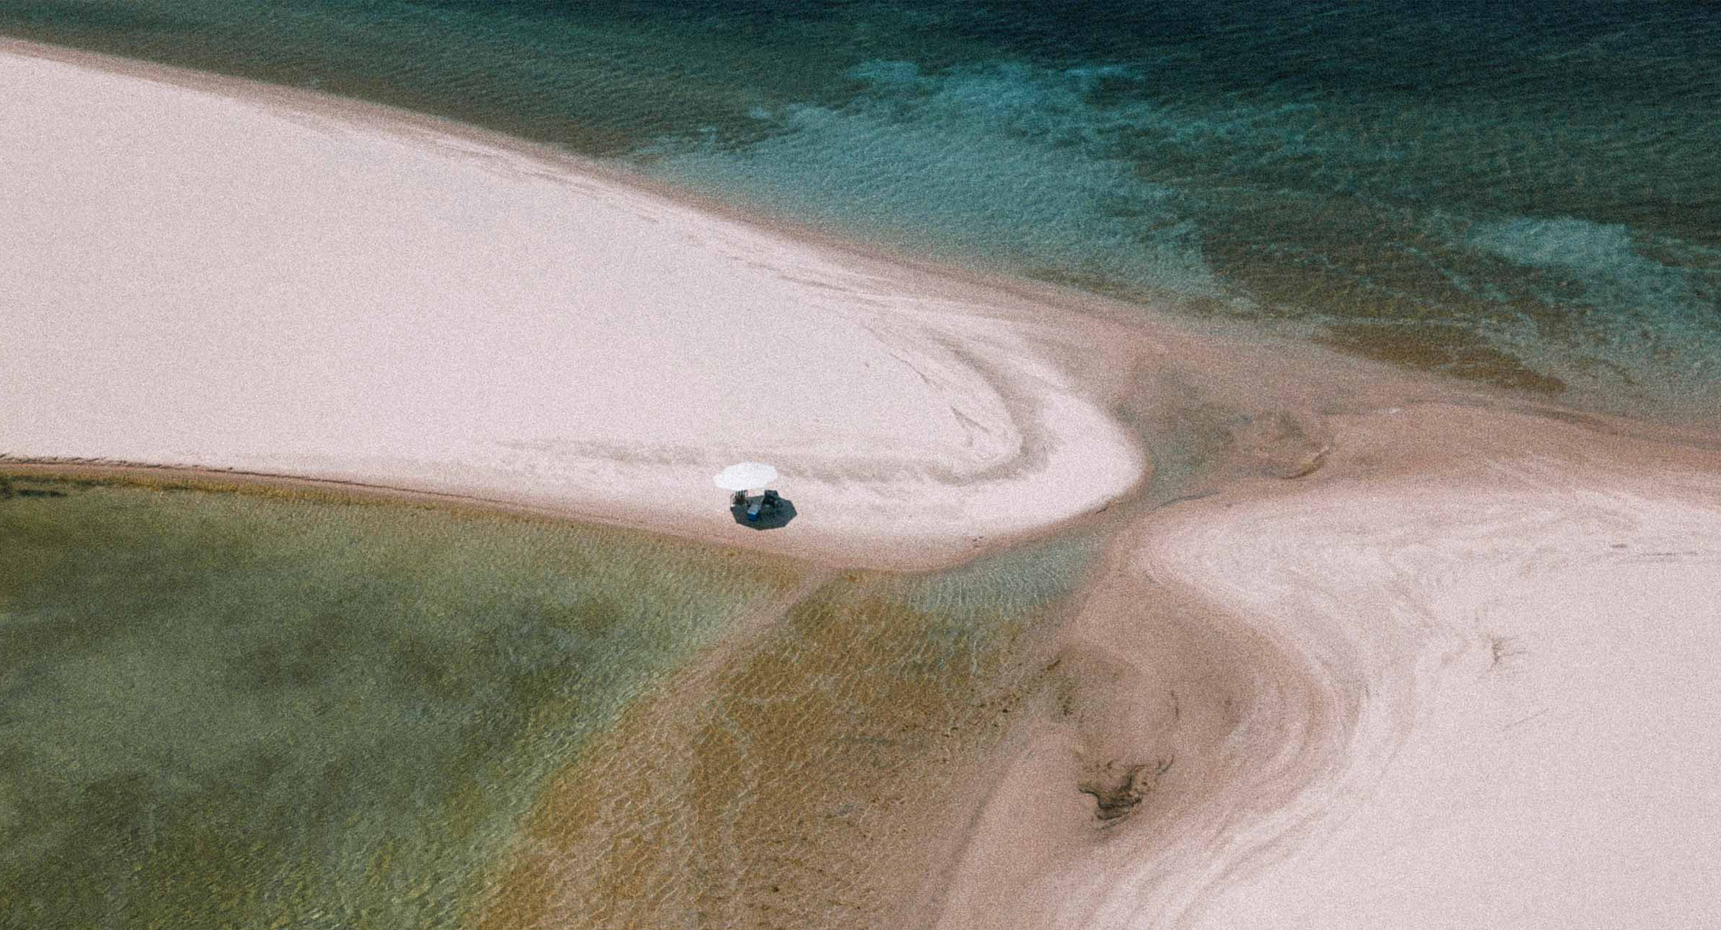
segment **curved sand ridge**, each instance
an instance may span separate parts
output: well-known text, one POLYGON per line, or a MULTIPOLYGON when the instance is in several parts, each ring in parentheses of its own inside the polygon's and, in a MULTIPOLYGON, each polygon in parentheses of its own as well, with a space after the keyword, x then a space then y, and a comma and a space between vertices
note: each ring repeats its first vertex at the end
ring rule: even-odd
POLYGON ((1110 571, 1069 631, 1063 661, 1082 685, 1060 723, 1046 728, 989 799, 980 835, 942 907, 944 927, 989 927, 1021 909, 1002 903, 1009 887, 1037 925, 1064 927, 1705 927, 1721 920, 1712 852, 1721 846, 1721 733, 1714 721, 1721 699, 1721 463, 1715 456, 1493 411, 1430 406, 1330 419, 1334 446, 1325 475, 1298 482, 1251 481, 1149 514, 1119 541, 1110 571), (1109 826, 1058 786, 1081 780, 1117 787, 1134 767, 1140 804, 1109 826), (1039 858, 999 854, 1029 835, 1039 858))
POLYGON ((0 47, 0 216, 0 282, 7 333, 0 352, 0 430, 0 455, 202 467, 350 481, 495 499, 865 565, 924 565, 1100 507, 1144 477, 1145 457, 1087 387, 1108 356, 1091 335, 1033 319, 1031 306, 915 271, 834 251, 600 175, 572 159, 387 110, 11 43, 0 47), (738 529, 709 476, 738 458, 775 462, 798 517, 778 532, 754 534, 738 529))
POLYGON ((1342 366, 1257 346, 1248 353, 1164 331, 1069 328, 1005 293, 812 244, 599 175, 571 160, 400 114, 165 70, 142 69, 10 44, 0 58, 0 260, 0 454, 178 464, 358 481, 477 496, 864 564, 923 565, 1090 510, 1140 483, 1146 463, 1105 407, 1126 388, 1141 422, 1215 440, 1187 463, 1194 495, 1139 516, 1112 539, 1107 564, 1062 636, 1044 712, 1016 725, 1027 748, 977 791, 972 829, 895 926, 1220 927, 1704 926, 1721 922, 1707 865, 1721 841, 1716 665, 1721 629, 1721 460, 1709 453, 1479 406, 1449 388, 1401 390, 1342 366), (737 457, 775 460, 802 515, 779 533, 735 528, 708 476, 737 457))

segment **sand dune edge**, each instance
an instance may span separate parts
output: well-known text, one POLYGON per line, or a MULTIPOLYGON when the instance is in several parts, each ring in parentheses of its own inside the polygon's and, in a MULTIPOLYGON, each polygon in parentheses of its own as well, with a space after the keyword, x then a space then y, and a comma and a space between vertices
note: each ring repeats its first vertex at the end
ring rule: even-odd
POLYGON ((0 69, 23 93, 0 108, 36 136, 4 153, 26 181, 65 168, 84 188, 10 184, 0 205, 24 219, 0 234, 22 338, 0 343, 0 390, 32 402, 0 413, 0 450, 16 458, 98 458, 364 482, 474 497, 863 565, 916 568, 949 561, 1121 501, 1103 578, 1087 591, 1054 662, 1069 688, 1046 699, 974 804, 973 832, 909 917, 940 927, 1695 925, 1718 922, 1703 866, 1716 844, 1712 708, 1721 551, 1721 461, 1712 453, 1523 414, 1452 388, 1371 387, 1309 361, 1233 356, 1143 330, 1108 346, 1109 330, 1041 324, 1010 298, 864 262, 464 136, 399 129, 68 65, 7 47, 0 69), (1175 377, 1152 383, 1194 434, 1231 429, 1236 396, 1255 396, 1260 453, 1215 439, 1211 460, 1188 468, 1224 477, 1167 499, 1139 501, 1147 460, 1110 406, 1133 391, 1113 370, 1157 365, 1196 386, 1172 401, 1175 377), (737 457, 774 459, 804 517, 777 534, 734 527, 708 474, 737 457), (186 159, 179 138, 208 141, 239 120, 263 157, 186 159), (332 186, 307 197, 306 162, 332 186), (23 201, 36 189, 61 190, 53 202, 23 201))
POLYGON ((928 567, 1073 518, 1129 492, 1146 476, 1145 454, 1107 410, 1105 339, 1092 330, 1037 319, 1022 301, 845 254, 599 174, 554 153, 364 106, 218 78, 202 91, 182 73, 9 42, 0 49, 7 125, 3 285, 14 336, 0 347, 0 389, 28 401, 0 411, 0 452, 15 460, 94 460, 333 480, 483 498, 775 551, 883 567, 928 567), (738 527, 710 475, 740 458, 776 463, 797 518, 770 534, 738 527))

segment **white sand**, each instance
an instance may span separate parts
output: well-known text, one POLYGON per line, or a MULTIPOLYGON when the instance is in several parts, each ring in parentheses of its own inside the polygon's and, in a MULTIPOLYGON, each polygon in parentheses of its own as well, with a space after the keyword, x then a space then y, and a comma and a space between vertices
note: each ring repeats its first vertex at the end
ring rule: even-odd
POLYGON ((1092 339, 969 287, 824 248, 588 171, 571 159, 366 106, 9 43, 0 46, 0 269, 0 455, 194 466, 365 482, 520 502, 584 516, 865 564, 912 565, 948 558, 1100 507, 1144 478, 1145 456, 1071 373, 1105 361, 1092 339), (774 462, 799 515, 787 527, 761 534, 736 526, 710 476, 742 458, 774 462))
POLYGON ((1257 481, 1155 512, 1119 541, 1115 565, 1070 631, 1065 665, 1085 663, 1070 720, 1038 737, 989 802, 982 823, 993 828, 951 893, 941 926, 984 928, 1010 916, 1001 888, 1017 888, 1036 925, 1068 927, 1313 928, 1674 928, 1721 925, 1721 778, 1721 458, 1495 412, 1434 406, 1333 419, 1332 476, 1299 482, 1257 481), (1151 762, 1176 760, 1131 818, 1108 828, 1047 801, 1044 785, 1071 782, 1093 761, 1151 762))
POLYGON ((1399 480, 1362 490, 1339 487, 1285 500, 1241 504, 1216 519, 1193 515, 1161 530, 1146 558, 1151 569, 1181 576, 1260 626, 1329 691, 1324 700, 1345 705, 1328 746, 1333 769, 1311 772, 1303 794, 1239 832, 1205 877, 1227 862, 1244 866, 1199 894, 1202 927, 1671 927, 1721 924, 1721 878, 1713 869, 1721 841, 1721 676, 1721 482, 1624 474, 1572 475, 1562 464, 1520 460, 1460 481, 1399 480))
POLYGON ((1022 730, 1023 754, 1000 773, 955 861, 931 877, 910 923, 957 927, 1685 927, 1721 925, 1714 852, 1721 847, 1721 477, 1717 456, 1474 406, 1382 402, 1388 389, 1281 353, 1246 357, 1145 334, 1126 352, 1082 328, 1042 323, 1007 295, 801 242, 519 148, 349 107, 229 85, 219 94, 56 61, 18 45, 0 57, 0 258, 0 453, 237 468, 455 491, 867 564, 924 564, 1091 510, 1140 481, 1146 462, 1106 409, 1121 384, 1102 376, 1144 361, 1182 372, 1134 384, 1186 385, 1194 430, 1205 398, 1221 398, 1218 424, 1255 397, 1263 414, 1215 474, 1219 492, 1150 512, 1123 530, 1064 639, 1059 706, 1022 730), (708 476, 739 457, 775 460, 803 516, 779 533, 735 528, 708 476), (1077 785, 1139 766, 1152 790, 1129 816, 1102 827, 1077 785))

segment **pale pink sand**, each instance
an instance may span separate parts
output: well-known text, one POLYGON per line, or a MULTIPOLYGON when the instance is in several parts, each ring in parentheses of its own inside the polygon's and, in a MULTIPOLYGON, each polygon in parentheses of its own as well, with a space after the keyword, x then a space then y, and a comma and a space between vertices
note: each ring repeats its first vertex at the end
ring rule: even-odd
POLYGON ((795 241, 487 138, 227 85, 219 95, 35 57, 0 54, 0 145, 1 453, 221 466, 475 493, 684 532, 880 564, 919 564, 1091 510, 1137 483, 1146 463, 1106 410, 1127 371, 1134 410, 1192 435, 1234 430, 1202 496, 1128 518, 1064 637, 1056 675, 1069 683, 1049 713, 1026 726, 948 867, 930 876, 902 925, 955 927, 1684 927, 1718 925, 1720 812, 1721 462, 1714 455, 1487 407, 1454 391, 1385 382, 1332 357, 1241 348, 1146 327, 1104 346, 1085 328, 1041 324, 1010 295, 795 241), (742 456, 777 460, 803 516, 780 534, 733 528, 708 474, 742 456), (1078 784, 1102 783, 1138 766, 1145 797, 1129 816, 1102 826, 1078 784))
POLYGON ((1146 459, 1080 374, 1107 361, 1091 336, 1035 318, 1024 302, 845 253, 707 211, 526 146, 359 105, 7 42, 0 47, 0 397, 0 454, 14 459, 83 458, 331 478, 516 501, 579 515, 866 564, 909 565, 944 560, 1100 507, 1144 478, 1146 459), (787 528, 760 534, 736 526, 711 475, 742 458, 774 462, 799 515, 787 528))
POLYGON ((1433 405, 1332 418, 1328 467, 1301 482, 1259 479, 1154 512, 1118 539, 1111 567, 1069 630, 1063 663, 1078 684, 1064 720, 1043 727, 988 801, 975 840, 939 906, 940 926, 1271 928, 1676 928, 1721 925, 1721 725, 1721 456, 1593 433, 1564 424, 1486 410, 1433 405), (1093 801, 1050 790, 1109 762, 1152 765, 1172 761, 1131 817, 1105 828, 1092 819, 1093 801))

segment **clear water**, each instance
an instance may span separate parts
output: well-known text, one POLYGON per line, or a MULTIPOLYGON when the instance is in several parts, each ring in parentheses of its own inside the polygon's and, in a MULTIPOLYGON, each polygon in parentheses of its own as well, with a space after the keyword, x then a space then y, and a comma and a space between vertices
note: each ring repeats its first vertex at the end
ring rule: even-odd
POLYGON ((1339 343, 1519 385, 1596 387, 1628 401, 1665 401, 1715 384, 1721 335, 1721 9, 1705 2, 1331 3, 1278 0, 1239 2, 934 3, 658 2, 23 0, 0 9, 0 30, 386 100, 557 142, 770 211, 918 252, 1136 299, 1175 298, 1190 311, 1270 320, 1339 343))
POLYGON ((482 869, 506 850, 546 778, 563 768, 633 700, 756 605, 785 599, 801 574, 775 561, 612 531, 398 506, 14 480, 0 483, 0 909, 0 927, 451 927, 482 894, 482 869))
POLYGON ((617 727, 553 781, 522 831, 522 840, 494 875, 477 927, 488 930, 568 925, 590 928, 766 927, 865 928, 905 926, 902 907, 922 893, 924 877, 942 868, 943 841, 963 829, 998 764, 993 752, 1013 721, 1044 705, 1061 680, 1035 642, 1043 639, 1060 601, 1080 581, 1096 547, 1092 539, 1068 538, 920 578, 850 572, 819 586, 760 633, 689 669, 633 707, 617 727))
POLYGON ((0 31, 384 100, 566 145, 762 209, 915 252, 1138 300, 1165 299, 1192 313, 1260 320, 1356 350, 1546 392, 1570 387, 1612 406, 1721 408, 1721 6, 1705 0, 1524 0, 1513 4, 1392 0, 1090 0, 1073 3, 727 0, 16 0, 0 7, 0 31))
POLYGON ((834 895, 873 915, 894 906, 883 882, 898 855, 929 855, 928 818, 949 816, 981 753, 1043 684, 1027 643, 1081 578, 1096 540, 1074 536, 926 576, 817 572, 779 560, 615 531, 401 505, 266 493, 228 493, 0 477, 0 928, 201 927, 407 928, 532 926, 530 915, 561 907, 573 882, 584 926, 624 926, 638 908, 669 912, 722 883, 744 890, 726 906, 754 911, 786 905, 777 887, 795 888, 805 927, 856 925, 820 916, 834 895), (845 817, 843 829, 807 832, 794 825, 822 815, 845 817), (855 824, 894 840, 856 842, 855 824))
MULTIPOLYGON (((851 237, 1204 316, 1259 321, 1359 351, 1527 389, 1584 392, 1597 404, 1721 415, 1721 6, 1708 0, 1245 0, 968 0, 5 0, 0 32, 373 99, 537 138, 851 237)), ((651 688, 750 602, 729 561, 576 530, 465 520, 420 511, 281 509, 265 501, 96 489, 82 498, 0 501, 0 926, 269 926, 435 926, 455 923, 547 779, 591 784, 568 760, 642 694, 674 704, 651 688)), ((831 756, 850 776, 799 780, 811 732, 848 738, 895 713, 936 707, 966 733, 991 725, 1002 647, 989 634, 999 599, 1033 605, 1058 593, 1082 560, 1039 554, 894 586, 860 602, 832 587, 722 675, 711 709, 686 708, 697 734, 719 710, 771 739, 745 769, 719 769, 697 784, 759 788, 790 777, 783 803, 896 823, 846 796, 891 774, 871 756, 831 756), (778 722, 764 712, 785 684, 830 699, 827 716, 778 722)), ((622 781, 584 798, 684 792, 673 766, 662 781, 622 781)), ((615 770, 631 774, 644 757, 622 741, 615 770)), ((768 849, 786 815, 746 834, 768 849)), ((891 764, 930 763, 908 742, 891 764)), ((827 888, 802 874, 810 909, 827 888)))

